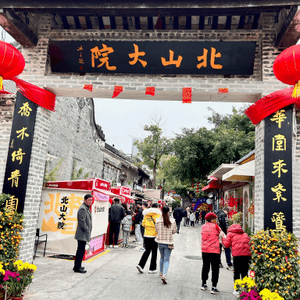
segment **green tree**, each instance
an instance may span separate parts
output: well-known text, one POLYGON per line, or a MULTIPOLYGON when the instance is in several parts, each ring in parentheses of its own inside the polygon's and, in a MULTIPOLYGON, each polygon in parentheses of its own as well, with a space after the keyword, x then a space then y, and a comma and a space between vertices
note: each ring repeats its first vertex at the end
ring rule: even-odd
POLYGON ((184 182, 184 181, 188 180, 188 182, 206 179, 206 175, 208 174, 211 169, 212 163, 211 159, 210 154, 214 147, 214 135, 212 131, 207 129, 204 127, 197 130, 193 129, 188 129, 184 128, 182 131, 182 134, 177 134, 175 139, 173 142, 173 148, 174 152, 178 159, 177 169, 176 171, 179 179, 184 182))
POLYGON ((145 131, 149 132, 149 134, 144 140, 140 141, 136 141, 135 144, 139 151, 139 155, 142 159, 144 164, 146 164, 153 172, 154 182, 156 182, 156 174, 159 163, 162 156, 170 153, 172 145, 171 140, 167 138, 162 136, 163 132, 161 127, 160 129, 159 121, 154 124, 150 125, 145 125, 144 128, 145 131))

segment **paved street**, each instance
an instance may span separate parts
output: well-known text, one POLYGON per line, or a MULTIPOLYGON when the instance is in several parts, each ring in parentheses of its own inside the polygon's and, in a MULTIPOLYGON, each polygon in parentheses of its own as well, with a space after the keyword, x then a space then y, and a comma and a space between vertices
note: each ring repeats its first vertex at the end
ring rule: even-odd
MULTIPOLYGON (((211 283, 209 278, 208 285, 209 289, 205 291, 200 290, 201 283, 200 276, 202 264, 201 258, 200 237, 201 226, 196 224, 195 228, 187 227, 182 227, 180 233, 175 235, 175 246, 171 258, 167 285, 162 284, 158 274, 148 274, 149 262, 147 263, 143 275, 137 272, 136 266, 142 254, 137 247, 127 248, 112 249, 105 254, 95 259, 82 263, 88 272, 84 274, 72 272, 73 261, 49 258, 38 257, 33 261, 37 266, 35 277, 25 298, 27 300, 53 300, 62 299, 66 300, 85 299, 103 299, 110 300, 117 299, 128 300, 137 299, 141 300, 154 299, 174 299, 199 300, 214 299, 218 300, 237 299, 232 295, 233 287, 233 273, 225 268, 221 269, 218 287, 220 295, 210 295, 211 283)), ((222 257, 223 265, 226 266, 224 251, 222 257)), ((134 235, 129 239, 134 241, 134 235)))

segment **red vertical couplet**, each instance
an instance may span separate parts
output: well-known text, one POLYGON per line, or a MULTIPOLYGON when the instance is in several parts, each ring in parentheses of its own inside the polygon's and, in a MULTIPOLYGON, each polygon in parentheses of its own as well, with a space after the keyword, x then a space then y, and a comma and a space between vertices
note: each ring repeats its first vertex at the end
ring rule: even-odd
POLYGON ((145 94, 148 95, 154 96, 155 94, 155 87, 146 87, 146 91, 145 94))
POLYGON ((183 88, 182 91, 182 103, 191 103, 192 101, 192 88, 183 88))
POLYGON ((114 98, 118 96, 123 90, 123 86, 115 86, 114 91, 112 98, 114 98))

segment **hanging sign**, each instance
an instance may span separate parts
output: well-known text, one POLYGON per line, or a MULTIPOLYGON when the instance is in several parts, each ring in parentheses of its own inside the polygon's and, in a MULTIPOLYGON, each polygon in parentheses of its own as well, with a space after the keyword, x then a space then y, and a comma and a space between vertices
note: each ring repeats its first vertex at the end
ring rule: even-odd
POLYGON ((230 42, 176 41, 106 41, 51 41, 49 45, 49 50, 52 72, 63 73, 131 73, 154 74, 206 74, 241 75, 252 75, 254 66, 255 52, 256 42, 230 42))
POLYGON ((290 232, 293 232, 292 219, 292 118, 293 108, 290 106, 276 112, 265 119, 265 146, 264 180, 264 228, 273 229, 279 231, 286 230, 290 232))
POLYGON ((36 117, 37 105, 18 92, 17 94, 12 127, 7 160, 6 169, 3 187, 3 193, 12 195, 6 202, 6 208, 13 211, 23 212, 25 199, 28 175, 34 130, 36 117))

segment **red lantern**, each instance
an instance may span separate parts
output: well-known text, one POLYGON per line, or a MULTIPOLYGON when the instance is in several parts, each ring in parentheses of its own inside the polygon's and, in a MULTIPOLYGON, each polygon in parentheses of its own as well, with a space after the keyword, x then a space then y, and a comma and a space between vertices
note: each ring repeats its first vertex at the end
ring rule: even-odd
POLYGON ((275 60, 273 66, 274 75, 275 75, 277 79, 286 84, 295 85, 295 89, 291 97, 296 98, 300 96, 300 45, 295 45, 288 48, 281 53, 275 60))
POLYGON ((24 69, 25 65, 25 61, 23 56, 16 48, 9 44, 3 41, 0 41, 0 88, 2 91, 2 80, 5 79, 11 79, 16 76, 20 74, 24 69))

